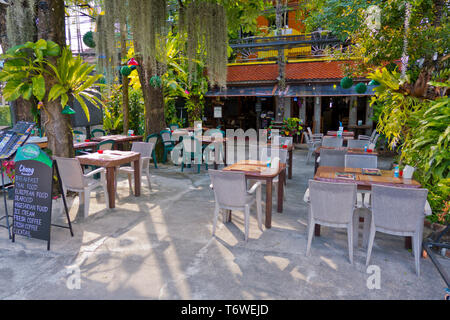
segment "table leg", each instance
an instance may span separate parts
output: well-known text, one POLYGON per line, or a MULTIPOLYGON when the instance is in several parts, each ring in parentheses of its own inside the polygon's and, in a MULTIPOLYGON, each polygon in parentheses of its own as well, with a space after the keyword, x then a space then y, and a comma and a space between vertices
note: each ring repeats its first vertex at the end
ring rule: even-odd
POLYGON ((265 224, 266 228, 271 228, 272 207, 272 179, 270 179, 266 181, 266 213, 265 224))
POLYGON ((412 249, 412 238, 410 236, 406 236, 408 237, 405 237, 405 249, 410 250, 408 249, 412 249))
POLYGON ((314 166, 314 174, 315 174, 317 170, 319 165, 318 164, 317 160, 319 156, 319 154, 315 152, 314 155, 315 153, 314 166))
POLYGON ((315 229, 314 233, 315 231, 315 236, 320 236, 320 226, 319 224, 315 224, 315 229))
POLYGON ((292 170, 293 154, 293 150, 290 150, 289 152, 288 167, 289 165, 288 172, 288 179, 292 179, 292 170))
POLYGON ((140 196, 141 188, 141 178, 140 165, 140 161, 139 159, 135 161, 134 162, 134 173, 135 191, 135 197, 140 196))
POLYGON ((283 206, 284 188, 284 183, 286 179, 286 171, 285 169, 281 171, 279 175, 278 190, 277 212, 281 213, 283 212, 283 206))
POLYGON ((115 186, 115 167, 107 167, 106 170, 107 187, 109 200, 109 208, 115 208, 115 193, 116 195, 115 186))

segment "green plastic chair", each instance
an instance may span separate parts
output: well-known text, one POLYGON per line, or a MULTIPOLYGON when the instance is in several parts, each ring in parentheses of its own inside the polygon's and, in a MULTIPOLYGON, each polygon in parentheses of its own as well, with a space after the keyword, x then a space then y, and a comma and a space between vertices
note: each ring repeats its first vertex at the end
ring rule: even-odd
POLYGON ((83 135, 84 133, 78 130, 73 130, 73 134, 76 134, 83 135))
POLYGON ((112 150, 114 146, 115 142, 114 140, 106 140, 98 143, 96 147, 96 151, 101 150, 112 150))
POLYGON ((101 136, 106 136, 106 131, 101 129, 95 129, 91 131, 91 137, 96 137, 95 133, 96 134, 97 133, 101 133, 101 136))
POLYGON ((160 135, 157 133, 155 133, 148 136, 147 135, 146 142, 154 143, 154 147, 152 153, 152 157, 154 164, 154 165, 157 170, 157 160, 155 151, 158 139, 160 138, 160 135))
MULTIPOLYGON (((182 142, 183 146, 183 151, 181 167, 181 172, 185 171, 184 170, 185 163, 189 163, 188 167, 193 159, 197 164, 197 172, 200 173, 200 168, 203 158, 202 145, 199 140, 192 136, 183 136, 182 142)), ((208 170, 208 165, 206 162, 206 170, 208 170)))
POLYGON ((159 132, 163 143, 164 148, 163 163, 166 163, 167 159, 167 154, 172 151, 175 146, 175 144, 173 140, 172 141, 172 136, 171 131, 167 130, 163 130, 159 132))
POLYGON ((169 124, 170 131, 171 129, 172 131, 179 128, 179 125, 175 123, 171 123, 173 124, 169 124))

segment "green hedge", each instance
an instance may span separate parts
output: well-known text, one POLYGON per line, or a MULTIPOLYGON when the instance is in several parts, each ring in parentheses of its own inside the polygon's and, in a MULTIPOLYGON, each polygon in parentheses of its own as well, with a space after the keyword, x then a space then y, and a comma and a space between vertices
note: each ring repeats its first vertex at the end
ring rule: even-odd
POLYGON ((0 105, 0 126, 11 126, 11 118, 10 107, 7 105, 0 105))

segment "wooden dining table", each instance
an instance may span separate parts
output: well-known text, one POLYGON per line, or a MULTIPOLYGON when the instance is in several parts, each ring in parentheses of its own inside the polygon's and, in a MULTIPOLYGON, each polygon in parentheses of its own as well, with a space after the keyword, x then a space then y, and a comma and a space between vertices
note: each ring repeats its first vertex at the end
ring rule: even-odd
MULTIPOLYGON (((277 169, 268 168, 265 162, 254 160, 243 160, 235 163, 222 169, 224 171, 237 171, 244 172, 247 179, 266 181, 266 201, 265 224, 265 228, 271 228, 272 214, 272 197, 273 187, 272 185, 274 178, 279 177, 278 188, 277 211, 282 214, 283 210, 283 202, 284 184, 286 177, 286 165, 282 163, 279 164, 279 168, 277 169)), ((231 220, 231 215, 229 217, 231 220)))
MULTIPOLYGON (((375 184, 389 186, 393 186, 413 188, 420 188, 421 184, 413 179, 407 179, 400 177, 394 177, 394 170, 380 170, 381 175, 368 175, 362 173, 362 169, 356 168, 334 167, 320 166, 314 176, 314 180, 329 182, 346 183, 356 183, 358 190, 371 190, 372 185, 375 184), (338 178, 336 173, 348 173, 353 175, 355 179, 338 178)), ((405 248, 410 249, 411 247, 411 237, 405 237, 405 248)), ((315 225, 315 235, 320 237, 320 225, 315 225)))
POLYGON ((94 141, 100 142, 108 140, 112 140, 115 142, 114 145, 114 149, 116 150, 118 149, 118 145, 123 144, 129 142, 138 141, 142 141, 144 136, 140 135, 135 135, 131 136, 123 135, 108 135, 104 136, 92 137, 91 140, 94 141))
POLYGON ((109 208, 115 208, 115 198, 116 192, 115 188, 116 168, 124 164, 134 162, 134 175, 135 191, 134 195, 137 197, 140 196, 141 177, 140 168, 140 153, 130 151, 108 150, 104 150, 102 154, 97 152, 79 156, 76 157, 79 161, 81 165, 89 165, 106 168, 106 174, 109 208))

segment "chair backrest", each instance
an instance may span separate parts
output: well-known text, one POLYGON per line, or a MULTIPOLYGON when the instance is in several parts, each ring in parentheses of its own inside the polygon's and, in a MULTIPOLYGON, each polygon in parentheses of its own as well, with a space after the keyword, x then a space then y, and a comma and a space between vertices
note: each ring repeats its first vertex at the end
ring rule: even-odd
POLYGON ((306 144, 310 147, 314 146, 314 142, 313 141, 310 137, 308 133, 305 131, 304 130, 303 135, 305 139, 306 144))
POLYGON ((171 123, 173 124, 169 124, 169 126, 170 130, 174 130, 179 128, 179 125, 175 123, 171 123))
POLYGON ((356 200, 357 185, 353 183, 343 183, 325 182, 313 180, 309 180, 310 204, 311 213, 315 219, 325 222, 339 224, 349 223, 352 219, 354 207, 356 200))
POLYGON ((347 153, 345 156, 345 167, 350 168, 367 168, 376 169, 377 167, 377 156, 371 155, 367 155, 351 154, 347 153))
POLYGON ((373 141, 377 133, 376 129, 374 130, 373 130, 369 140, 372 141, 373 141))
POLYGON ((380 135, 378 134, 377 133, 373 139, 372 141, 371 139, 371 143, 372 143, 376 146, 377 141, 380 135))
POLYGON ((412 188, 396 187, 377 185, 372 185, 371 197, 372 205, 372 218, 376 227, 380 227, 387 230, 397 232, 413 232, 422 224, 423 228, 424 211, 428 190, 426 189, 412 188))
POLYGON ((193 136, 183 136, 182 142, 183 144, 183 152, 194 153, 201 153, 202 151, 201 144, 198 139, 197 139, 193 136))
POLYGON ((219 205, 231 207, 241 207, 245 205, 247 193, 245 173, 241 172, 223 171, 210 169, 208 170, 215 194, 215 198, 219 205))
POLYGON ((141 154, 141 158, 147 158, 151 157, 152 152, 154 147, 154 144, 149 142, 133 142, 132 144, 131 151, 137 152, 141 154))
POLYGON ((322 140, 322 146, 331 147, 342 147, 343 143, 343 138, 333 137, 323 137, 322 140))
POLYGON ((320 154, 320 166, 325 166, 344 167, 345 165, 345 159, 346 151, 345 149, 341 150, 337 149, 321 149, 320 154))
POLYGON ((83 135, 84 133, 81 131, 77 130, 73 130, 73 134, 83 135))
POLYGON ((262 147, 260 150, 260 161, 262 161, 267 162, 269 158, 274 159, 272 158, 278 157, 280 160, 280 162, 286 164, 288 151, 287 150, 287 149, 278 148, 262 147))
POLYGON ((225 132, 219 129, 208 129, 202 134, 205 136, 224 137, 225 136, 225 132))
POLYGON ((159 134, 157 133, 153 133, 155 134, 152 134, 148 136, 147 135, 146 141, 154 144, 155 145, 156 145, 159 137, 159 134))
POLYGON ((84 177, 83 172, 81 166, 79 162, 76 158, 67 158, 55 157, 60 175, 64 186, 70 189, 83 189, 84 185, 84 177))
POLYGON ((91 135, 92 137, 96 137, 105 136, 106 135, 106 131, 105 131, 101 129, 95 129, 91 131, 91 135))
POLYGON ((97 146, 97 150, 112 150, 113 146, 114 146, 115 142, 114 140, 107 140, 99 142, 97 146))
POLYGON ((277 135, 273 137, 275 138, 274 139, 273 144, 278 146, 283 145, 292 145, 293 141, 293 137, 284 137, 277 135))
POLYGON ((309 136, 311 139, 312 141, 312 132, 310 127, 307 127, 307 131, 309 135, 309 136))
POLYGON ((369 141, 367 140, 359 140, 351 139, 347 141, 347 147, 352 148, 364 148, 364 146, 369 145, 369 141))
POLYGON ((170 131, 168 130, 163 130, 159 132, 161 133, 160 134, 161 138, 164 145, 172 145, 172 136, 170 131))

